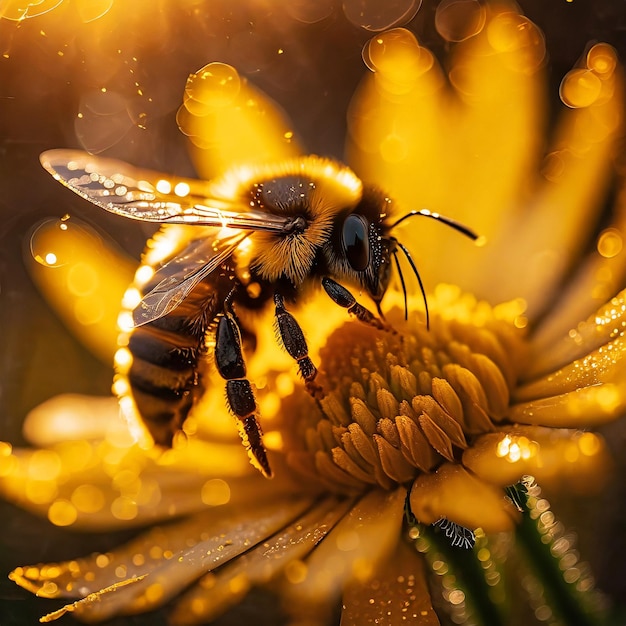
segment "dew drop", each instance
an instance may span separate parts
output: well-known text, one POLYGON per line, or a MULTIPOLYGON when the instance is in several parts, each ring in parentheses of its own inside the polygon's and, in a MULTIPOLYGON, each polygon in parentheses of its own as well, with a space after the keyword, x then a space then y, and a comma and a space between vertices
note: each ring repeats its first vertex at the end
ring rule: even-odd
POLYGON ((566 166, 565 155, 563 151, 558 150, 550 153, 545 156, 541 171, 544 177, 548 180, 554 182, 559 180, 566 170, 566 166))
POLYGON ((486 20, 486 8, 477 0, 445 0, 437 6, 435 17, 435 27, 443 39, 450 42, 458 42, 463 41, 479 33, 484 27, 486 20))
POLYGON ((29 243, 29 251, 35 261, 44 266, 52 268, 66 265, 74 260, 72 238, 80 227, 70 221, 67 215, 62 218, 49 218, 36 225, 32 231, 29 243))
POLYGON ((126 97, 114 91, 102 89, 89 92, 81 97, 78 114, 74 121, 75 132, 83 148, 90 152, 97 154, 119 143, 133 126, 133 121, 129 114, 129 103, 126 97))
POLYGON ((185 106, 192 113, 196 113, 193 106, 198 103, 202 105, 214 107, 224 107, 230 105, 239 94, 241 86, 241 79, 236 69, 230 65, 218 62, 214 62, 205 66, 196 73, 189 75, 185 89, 185 106))
POLYGON ((389 0, 385 2, 378 0, 343 0, 343 11, 348 20, 358 27, 371 31, 378 32, 408 23, 418 13, 423 0, 389 0))
POLYGON ((544 62, 546 55, 545 39, 541 31, 534 23, 524 16, 512 12, 508 12, 496 16, 489 24, 487 28, 487 35, 489 43, 495 52, 502 54, 515 53, 508 58, 510 69, 526 73, 534 71, 544 62))
POLYGON ((601 233, 598 239, 597 245, 597 249, 600 255, 605 258, 612 258, 618 255, 622 251, 623 245, 622 234, 616 229, 612 228, 608 228, 601 233))
POLYGON ((415 36, 408 30, 401 28, 397 28, 372 38, 364 47, 362 55, 366 66, 372 71, 383 75, 388 88, 391 82, 397 86, 409 86, 414 83, 415 79, 432 67, 434 59, 428 50, 421 48, 415 36))
POLYGON ((601 93, 602 83, 596 74, 592 71, 587 69, 578 68, 568 72, 561 82, 559 93, 562 101, 567 106, 571 108, 582 108, 590 106, 597 100, 601 93))
POLYGON ((610 75, 614 72, 617 64, 617 60, 616 53, 613 47, 604 43, 599 43, 592 47, 587 54, 587 67, 603 77, 610 75))

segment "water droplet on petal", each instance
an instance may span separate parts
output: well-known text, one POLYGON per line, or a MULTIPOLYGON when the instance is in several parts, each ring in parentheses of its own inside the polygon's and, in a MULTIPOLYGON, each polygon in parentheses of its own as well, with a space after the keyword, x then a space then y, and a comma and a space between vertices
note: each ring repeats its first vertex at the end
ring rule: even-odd
POLYGON ((521 72, 531 72, 535 70, 544 62, 546 55, 545 39, 542 32, 534 23, 524 16, 511 12, 497 14, 487 27, 488 40, 495 52, 502 54, 511 53, 509 68, 521 72))
POLYGON ((392 92, 401 93, 414 86, 416 79, 433 67, 434 58, 428 50, 420 46, 412 32, 402 28, 391 30, 373 38, 365 45, 362 55, 366 66, 372 71, 378 73, 378 78, 384 82, 379 85, 392 92))
POLYGON ((605 258, 612 258, 618 255, 622 251, 623 245, 623 241, 621 233, 616 228, 608 228, 601 233, 598 239, 597 248, 599 254, 605 258))
POLYGON ((192 113, 199 114, 193 108, 195 103, 212 107, 224 107, 230 105, 240 92, 241 80, 236 68, 218 61, 207 65, 197 72, 189 76, 185 89, 185 106, 192 113))
POLYGON ((560 150, 556 150, 546 155, 542 165, 541 172, 546 179, 550 181, 555 182, 559 180, 566 170, 566 163, 564 151, 560 150))
POLYGON ((601 93, 602 87, 602 83, 596 74, 592 71, 587 69, 577 68, 569 72, 562 80, 559 91, 561 99, 565 105, 571 108, 581 108, 590 106, 597 100, 601 93))
POLYGON ((66 219, 50 218, 41 222, 34 228, 30 237, 29 246, 30 253, 35 260, 40 264, 46 267, 60 267, 69 263, 72 261, 71 247, 68 249, 64 242, 64 236, 70 227, 75 228, 73 224, 66 219))
POLYGON ((435 25, 438 32, 446 41, 455 42, 463 41, 479 33, 484 27, 486 20, 486 8, 477 0, 445 0, 438 5, 435 15, 435 25))
POLYGON ((617 58, 616 53, 613 47, 604 43, 599 43, 592 47, 587 54, 587 67, 595 72, 604 78, 612 74, 616 68, 617 62, 617 58))

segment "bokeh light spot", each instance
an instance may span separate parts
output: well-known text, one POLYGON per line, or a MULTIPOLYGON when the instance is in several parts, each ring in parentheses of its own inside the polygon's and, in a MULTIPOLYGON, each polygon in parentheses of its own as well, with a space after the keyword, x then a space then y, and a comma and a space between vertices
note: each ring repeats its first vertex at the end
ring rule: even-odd
POLYGON ((227 482, 221 479, 210 479, 201 487, 201 498, 203 503, 209 506, 216 506, 225 504, 229 502, 231 495, 230 488, 227 482))
POLYGON ((618 255, 622 251, 623 245, 623 241, 621 233, 616 229, 612 228, 608 228, 601 233, 598 239, 597 245, 597 249, 600 255, 605 258, 612 258, 618 255))
POLYGON ((617 65, 617 59, 615 51, 613 47, 604 43, 600 43, 593 46, 589 51, 587 55, 587 67, 602 76, 607 76, 613 73, 617 65))
POLYGON ((77 518, 77 512, 75 507, 70 501, 63 499, 59 499, 51 504, 48 510, 48 518, 50 522, 57 526, 68 526, 74 523, 77 518))
POLYGON ((86 296, 92 294, 98 289, 99 285, 98 275, 92 265, 87 262, 77 262, 69 268, 67 276, 67 287, 71 294, 78 296, 86 296))
POLYGON ((486 8, 477 0, 445 0, 437 6, 435 17, 435 25, 437 30, 444 40, 451 42, 458 42, 463 41, 477 34, 484 28, 486 20, 486 8))
POLYGON ((197 109, 201 111, 204 106, 223 107, 230 105, 238 95, 241 87, 241 80, 237 71, 234 67, 220 62, 215 62, 207 65, 197 72, 190 75, 185 88, 185 107, 192 113, 200 114, 197 109))
POLYGON ((92 514, 102 510, 105 504, 105 497, 101 489, 94 485, 84 484, 77 487, 73 492, 70 499, 72 503, 76 508, 79 511, 92 514))
POLYGON ((526 17, 512 12, 507 12, 496 16, 490 21, 487 27, 487 34, 488 40, 495 52, 505 55, 509 53, 516 53, 503 58, 503 62, 507 60, 509 69, 524 73, 532 73, 544 62, 546 55, 545 39, 540 29, 526 17))
POLYGON ((388 0, 384 2, 377 0, 343 0, 343 10, 348 20, 356 26, 367 30, 376 32, 405 24, 415 17, 421 6, 421 0, 388 0))
POLYGON ((115 499, 111 505, 111 512, 116 519, 123 520, 132 520, 137 516, 138 510, 136 502, 128 497, 122 496, 115 499))
POLYGON ((597 100, 601 93, 602 83, 596 74, 592 71, 587 69, 577 68, 569 72, 562 80, 559 91, 561 99, 565 105, 571 108, 583 108, 591 105, 597 100))

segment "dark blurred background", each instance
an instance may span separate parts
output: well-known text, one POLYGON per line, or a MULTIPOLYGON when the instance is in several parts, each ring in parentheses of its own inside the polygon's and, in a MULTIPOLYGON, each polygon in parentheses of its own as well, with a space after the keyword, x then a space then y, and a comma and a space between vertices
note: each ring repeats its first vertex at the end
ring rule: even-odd
MULTIPOLYGON (((119 130, 120 138, 99 138, 112 144, 108 153, 153 169, 194 176, 175 117, 188 75, 214 60, 230 63, 284 107, 310 152, 341 157, 345 133, 345 110, 364 69, 360 50, 372 34, 349 22, 337 1, 319 2, 324 18, 308 24, 285 13, 287 2, 214 0, 181 2, 151 2, 139 11, 140 3, 114 0, 107 17, 109 30, 98 27, 98 21, 83 24, 75 1, 66 0, 49 14, 17 22, 0 18, 0 179, 0 439, 22 445, 21 423, 29 410, 58 393, 108 394, 111 386, 111 366, 96 359, 71 336, 35 289, 22 260, 32 227, 44 218, 75 214, 118 243, 129 255, 138 258, 150 229, 105 214, 65 191, 39 166, 38 154, 52 147, 79 147, 91 129, 76 122, 77 113, 87 106, 84 95, 110 85, 129 97, 130 122, 119 130), (280 46, 286 51, 278 57, 272 53, 280 46), (95 45, 102 55, 90 54, 95 45)), ((0 626, 35 625, 41 615, 62 603, 37 599, 8 581, 5 574, 18 565, 65 559, 113 547, 131 533, 87 535, 55 527, 5 502, 0 503, 0 626)), ((579 534, 582 557, 591 562, 601 589, 614 599, 626 598, 624 465, 625 439, 623 421, 605 429, 618 462, 616 476, 602 496, 587 498, 548 493, 558 516, 579 534)), ((626 58, 626 2, 622 0, 532 0, 518 2, 525 14, 543 29, 547 42, 552 116, 562 107, 557 94, 560 80, 594 41, 605 41, 617 48, 622 61, 626 58)), ((262 623, 280 623, 270 598, 256 593, 218 624, 262 623)), ((447 45, 433 27, 437 2, 426 0, 408 27, 443 60, 447 45)), ((165 625, 165 610, 156 614, 114 619, 111 625, 165 625)), ((64 617, 65 624, 75 623, 71 617, 64 617)))

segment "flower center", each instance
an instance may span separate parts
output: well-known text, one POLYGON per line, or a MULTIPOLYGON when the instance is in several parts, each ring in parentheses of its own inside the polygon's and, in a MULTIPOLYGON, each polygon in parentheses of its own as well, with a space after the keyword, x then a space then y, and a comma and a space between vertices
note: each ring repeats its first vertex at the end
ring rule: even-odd
POLYGON ((387 489, 412 482, 419 473, 434 471, 443 461, 456 461, 475 436, 494 430, 496 425, 506 420, 511 390, 515 384, 524 353, 523 333, 517 328, 511 307, 490 307, 447 286, 428 299, 432 318, 430 331, 416 318, 405 322, 399 309, 392 310, 387 319, 396 332, 380 331, 356 322, 347 323, 332 334, 321 353, 321 381, 326 394, 318 404, 299 397, 289 447, 288 461, 292 468, 334 491, 352 493, 374 485, 387 489))

